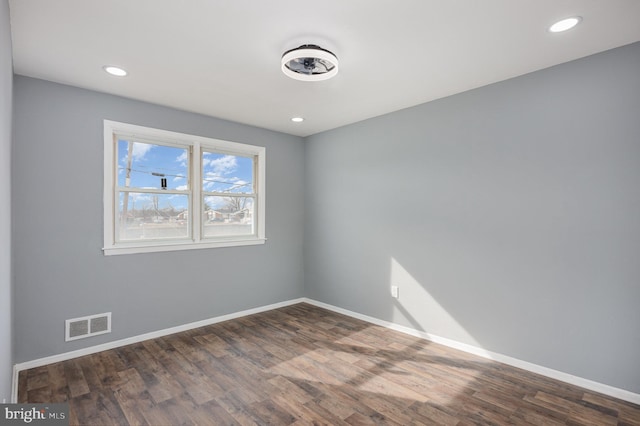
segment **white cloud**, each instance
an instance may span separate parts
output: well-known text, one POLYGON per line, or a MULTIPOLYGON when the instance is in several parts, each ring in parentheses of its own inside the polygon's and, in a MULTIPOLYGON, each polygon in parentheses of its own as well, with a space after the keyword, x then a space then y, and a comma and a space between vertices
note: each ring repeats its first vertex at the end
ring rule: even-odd
POLYGON ((181 191, 189 189, 187 185, 181 185, 176 187, 176 190, 181 190, 181 191))
MULTIPOLYGON (((132 158, 134 161, 138 161, 142 160, 145 156, 155 145, 136 142, 134 141, 132 151, 132 158)), ((120 161, 123 167, 119 169, 119 173, 122 173, 127 165, 128 159, 128 151, 126 151, 120 161)))
POLYGON ((154 147, 154 145, 137 142, 136 141, 133 145, 132 156, 134 160, 139 160, 143 159, 146 154, 154 147))
POLYGON ((182 166, 185 167, 187 166, 187 162, 188 156, 186 149, 180 156, 176 157, 176 161, 182 166))
POLYGON ((234 182, 233 189, 238 191, 239 192, 248 192, 247 189, 247 184, 250 183, 240 179, 234 179, 234 182))
POLYGON ((203 163, 205 163, 205 167, 213 167, 213 173, 221 176, 227 175, 234 172, 237 168, 237 161, 235 156, 231 155, 225 155, 225 156, 217 158, 213 160, 203 159, 203 163))
POLYGON ((205 203, 212 209, 218 209, 224 207, 226 204, 225 200, 220 197, 205 197, 205 203))
MULTIPOLYGON (((135 193, 131 193, 129 199, 130 203, 128 207, 132 209, 135 208, 140 208, 147 202, 151 202, 151 197, 150 195, 135 193)), ((123 204, 124 199, 120 197, 119 203, 121 208, 123 204)))
MULTIPOLYGON (((209 180, 207 180, 203 182, 203 189, 206 191, 213 191, 217 190, 219 191, 223 189, 226 185, 223 184, 214 180, 215 181, 209 180)), ((211 180, 211 177, 207 178, 211 180)), ((215 175, 213 178, 215 179, 215 175)))

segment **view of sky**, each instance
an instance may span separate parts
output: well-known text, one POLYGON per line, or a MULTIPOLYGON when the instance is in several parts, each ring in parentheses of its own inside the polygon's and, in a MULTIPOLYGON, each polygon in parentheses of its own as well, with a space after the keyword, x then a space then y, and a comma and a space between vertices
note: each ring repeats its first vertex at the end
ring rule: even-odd
MULTIPOLYGON (((118 186, 145 189, 162 189, 163 182, 168 190, 188 190, 188 177, 189 173, 188 160, 189 150, 185 148, 119 140, 117 146, 118 170, 118 186), (131 146, 131 154, 128 153, 131 146)), ((253 178, 253 158, 203 151, 202 158, 202 187, 204 192, 235 193, 251 193, 253 178)), ((160 209, 171 207, 180 211, 187 207, 188 199, 186 195, 168 193, 159 195, 146 193, 130 193, 128 210, 150 208, 150 203, 158 203, 152 207, 160 209)), ((223 202, 222 197, 206 197, 209 207, 215 209, 223 202)), ((122 209, 123 196, 120 199, 122 209)))

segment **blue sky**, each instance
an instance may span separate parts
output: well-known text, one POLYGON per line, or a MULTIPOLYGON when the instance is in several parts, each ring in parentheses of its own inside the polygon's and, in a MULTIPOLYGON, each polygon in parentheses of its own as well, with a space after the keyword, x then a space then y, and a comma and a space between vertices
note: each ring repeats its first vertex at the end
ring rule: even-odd
MULTIPOLYGON (((131 157, 130 188, 161 188, 161 179, 166 178, 167 189, 180 190, 187 190, 188 180, 188 149, 183 148, 134 142, 131 157)), ((253 158, 203 151, 202 187, 204 191, 230 192, 235 193, 252 192, 253 171, 253 158)), ((128 160, 129 143, 125 140, 118 140, 118 185, 122 187, 126 186, 126 171, 128 160)), ((170 203, 175 209, 185 209, 187 204, 187 197, 179 194, 167 194, 158 196, 160 209, 168 207, 170 203)), ((131 194, 129 209, 148 207, 146 203, 151 203, 151 194, 131 194)))

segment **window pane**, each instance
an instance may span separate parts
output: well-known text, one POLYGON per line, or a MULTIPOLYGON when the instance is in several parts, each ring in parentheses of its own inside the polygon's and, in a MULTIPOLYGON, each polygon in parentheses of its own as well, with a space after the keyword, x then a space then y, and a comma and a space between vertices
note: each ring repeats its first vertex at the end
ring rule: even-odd
POLYGON ((254 232, 254 202, 253 198, 247 197, 236 197, 204 196, 204 212, 203 217, 204 229, 203 233, 205 237, 231 236, 240 235, 252 235, 254 232))
POLYGON ((253 164, 254 160, 253 157, 247 157, 203 151, 202 155, 203 179, 203 192, 253 193, 253 164))
POLYGON ((166 146, 118 139, 118 186, 130 188, 143 188, 188 190, 188 149, 184 148, 166 146))
POLYGON ((119 241, 129 240, 189 238, 188 195, 175 194, 125 193, 119 192, 119 233, 118 237, 119 241))

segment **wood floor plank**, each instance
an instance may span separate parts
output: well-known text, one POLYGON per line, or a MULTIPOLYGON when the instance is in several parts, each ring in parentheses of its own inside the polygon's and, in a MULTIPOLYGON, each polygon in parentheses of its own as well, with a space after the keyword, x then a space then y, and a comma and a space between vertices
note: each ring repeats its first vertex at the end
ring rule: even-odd
POLYGON ((45 366, 41 367, 35 368, 33 372, 28 376, 27 380, 26 387, 28 391, 41 388, 47 385, 49 381, 49 373, 47 368, 48 367, 45 366))
POLYGON ((233 391, 227 393, 223 396, 215 400, 225 411, 239 423, 243 425, 257 425, 259 421, 251 411, 250 406, 251 403, 257 401, 257 399, 248 402, 246 401, 247 393, 239 395, 233 391))
POLYGON ((64 372, 64 366, 60 363, 47 365, 47 369, 49 373, 49 381, 48 386, 51 391, 50 399, 45 402, 60 403, 65 403, 69 398, 69 389, 64 372))
POLYGON ((432 424, 451 426, 458 425, 460 421, 459 417, 455 415, 447 413, 434 404, 428 402, 426 403, 414 403, 408 408, 407 413, 412 419, 412 424, 423 424, 427 425, 432 424))
POLYGON ((86 381, 81 367, 76 359, 65 363, 65 374, 69 388, 70 392, 70 396, 73 398, 84 395, 90 392, 90 389, 86 381))
POLYGON ((554 380, 306 304, 302 303, 286 307, 20 372, 18 379, 18 402, 69 402, 70 424, 93 425, 322 425, 491 425, 597 425, 640 426, 640 406, 554 380))

